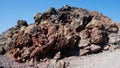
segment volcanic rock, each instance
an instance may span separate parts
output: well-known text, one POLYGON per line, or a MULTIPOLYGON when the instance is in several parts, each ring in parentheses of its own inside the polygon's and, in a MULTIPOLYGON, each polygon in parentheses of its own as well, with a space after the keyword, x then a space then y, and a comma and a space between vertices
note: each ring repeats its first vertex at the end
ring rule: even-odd
POLYGON ((94 52, 99 52, 102 48, 98 45, 91 44, 90 48, 91 46, 91 51, 94 52))
POLYGON ((55 60, 57 60, 61 58, 61 52, 57 52, 54 57, 55 60))
POLYGON ((97 44, 101 43, 105 43, 107 41, 106 34, 103 30, 99 30, 99 29, 95 27, 95 28, 92 29, 91 36, 91 42, 97 44))
POLYGON ((79 45, 77 46, 81 47, 85 47, 90 45, 90 39, 81 39, 79 45))
POLYGON ((119 48, 119 40, 120 42, 119 35, 116 33, 119 33, 119 29, 118 25, 113 22, 112 21, 111 19, 101 13, 99 13, 95 11, 90 11, 86 9, 79 8, 73 7, 66 5, 59 9, 58 10, 52 7, 47 11, 43 13, 39 13, 35 14, 34 19, 34 23, 28 25, 26 21, 24 20, 18 20, 17 22, 17 26, 11 28, 4 32, 0 35, 0 47, 4 47, 2 48, 0 48, 0 54, 6 54, 11 58, 15 58, 13 59, 17 62, 24 63, 28 63, 28 61, 30 65, 34 65, 34 62, 46 62, 46 60, 52 59, 53 61, 52 63, 48 65, 49 67, 54 68, 64 68, 65 62, 63 61, 59 61, 61 62, 58 61, 64 58, 64 57, 84 55, 94 53, 98 53, 104 50, 108 50, 114 48, 119 48), (110 35, 114 34, 113 35, 113 36, 110 35))
POLYGON ((33 24, 29 25, 29 26, 25 28, 24 32, 26 33, 30 33, 28 34, 33 33, 34 33, 38 31, 38 29, 36 25, 33 24))
POLYGON ((104 50, 109 50, 110 46, 109 45, 105 45, 107 46, 104 46, 104 50))
POLYGON ((90 53, 90 50, 88 50, 80 49, 80 56, 85 55, 90 53))
POLYGON ((4 47, 0 47, 0 55, 4 55, 6 52, 5 48, 4 47))
POLYGON ((81 31, 79 35, 80 35, 81 39, 85 39, 90 38, 90 30, 89 29, 85 29, 81 31))
POLYGON ((27 22, 24 20, 18 20, 17 23, 18 28, 19 27, 24 26, 28 26, 27 22))
POLYGON ((110 33, 117 33, 119 29, 117 25, 115 23, 113 24, 106 24, 106 26, 105 30, 109 32, 110 33))

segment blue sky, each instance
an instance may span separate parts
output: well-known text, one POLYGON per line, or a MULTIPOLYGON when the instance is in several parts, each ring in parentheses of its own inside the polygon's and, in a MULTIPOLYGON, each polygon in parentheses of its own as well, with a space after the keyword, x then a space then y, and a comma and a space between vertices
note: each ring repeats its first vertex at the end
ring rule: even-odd
POLYGON ((35 13, 39 12, 43 12, 48 10, 51 7, 55 7, 57 9, 62 7, 62 6, 67 4, 68 5, 81 8, 85 8, 91 10, 92 10, 100 12, 109 17, 114 21, 120 22, 120 10, 119 3, 120 5, 120 0, 0 0, 0 33, 11 27, 16 25, 16 21, 19 19, 21 19, 25 20, 29 23, 33 23, 34 21, 33 17, 35 13))

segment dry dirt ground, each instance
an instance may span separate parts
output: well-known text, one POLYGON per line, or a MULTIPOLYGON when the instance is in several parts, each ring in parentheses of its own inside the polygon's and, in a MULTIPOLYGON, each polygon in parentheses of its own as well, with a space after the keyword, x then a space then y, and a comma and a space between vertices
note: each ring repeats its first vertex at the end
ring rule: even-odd
MULTIPOLYGON (((117 50, 110 52, 112 51, 106 51, 102 53, 89 55, 80 57, 78 56, 74 56, 67 58, 63 59, 66 61, 64 62, 69 62, 69 66, 66 68, 120 68, 120 49, 117 49, 117 50)), ((25 67, 30 68, 34 68, 32 67, 31 67, 26 64, 13 63, 13 61, 8 58, 4 56, 0 56, 0 66, 1 66, 0 68, 2 68, 2 67, 5 68, 11 68, 9 67, 14 68, 27 68, 25 67)), ((40 66, 39 68, 41 68, 40 66)))
POLYGON ((102 53, 91 55, 80 57, 75 57, 77 58, 73 57, 70 57, 69 60, 70 63, 68 64, 71 65, 67 68, 120 68, 120 49, 116 50, 112 52, 108 51, 102 53))

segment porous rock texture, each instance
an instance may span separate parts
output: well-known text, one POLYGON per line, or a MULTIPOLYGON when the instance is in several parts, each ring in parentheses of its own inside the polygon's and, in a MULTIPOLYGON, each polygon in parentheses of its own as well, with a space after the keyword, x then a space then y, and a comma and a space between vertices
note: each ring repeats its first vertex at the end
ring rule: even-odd
MULTIPOLYGON (((105 16, 102 14, 95 11, 91 11, 86 9, 73 7, 66 5, 61 8, 57 10, 54 8, 53 7, 51 8, 47 11, 43 13, 39 13, 35 14, 34 19, 35 20, 34 23, 28 25, 26 20, 18 20, 16 26, 11 28, 4 32, 0 35, 0 54, 2 55, 6 55, 14 60, 14 61, 22 63, 28 63, 31 65, 35 65, 44 62, 46 62, 46 67, 42 67, 45 68, 66 68, 67 66, 67 64, 62 60, 64 57, 75 56, 79 56, 96 53, 103 52, 101 51, 108 50, 118 48, 120 47, 118 46, 114 46, 119 44, 120 39, 115 36, 118 33, 119 29, 116 23, 112 22, 112 20, 106 16, 105 16), (118 40, 116 41, 115 39, 117 38, 118 40)), ((38 67, 41 67, 42 65, 41 66, 39 65, 38 67)))

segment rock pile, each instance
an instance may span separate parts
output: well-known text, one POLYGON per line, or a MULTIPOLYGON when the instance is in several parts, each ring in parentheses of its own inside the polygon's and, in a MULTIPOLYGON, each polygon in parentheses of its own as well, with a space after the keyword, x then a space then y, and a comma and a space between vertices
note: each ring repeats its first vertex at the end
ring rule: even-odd
POLYGON ((117 25, 111 21, 111 19, 105 16, 100 13, 93 11, 89 11, 85 9, 73 7, 67 5, 57 10, 54 8, 53 7, 51 8, 47 11, 43 13, 37 13, 34 17, 35 23, 28 25, 26 21, 24 20, 18 20, 17 22, 17 26, 10 29, 0 35, 0 54, 5 54, 5 53, 9 56, 14 58, 16 62, 25 62, 42 61, 46 61, 46 57, 48 59, 52 59, 52 58, 57 60, 67 56, 76 55, 84 55, 88 54, 101 52, 101 51, 109 49, 110 45, 109 44, 109 39, 110 41, 109 35, 112 33, 117 33, 119 29, 117 25))

